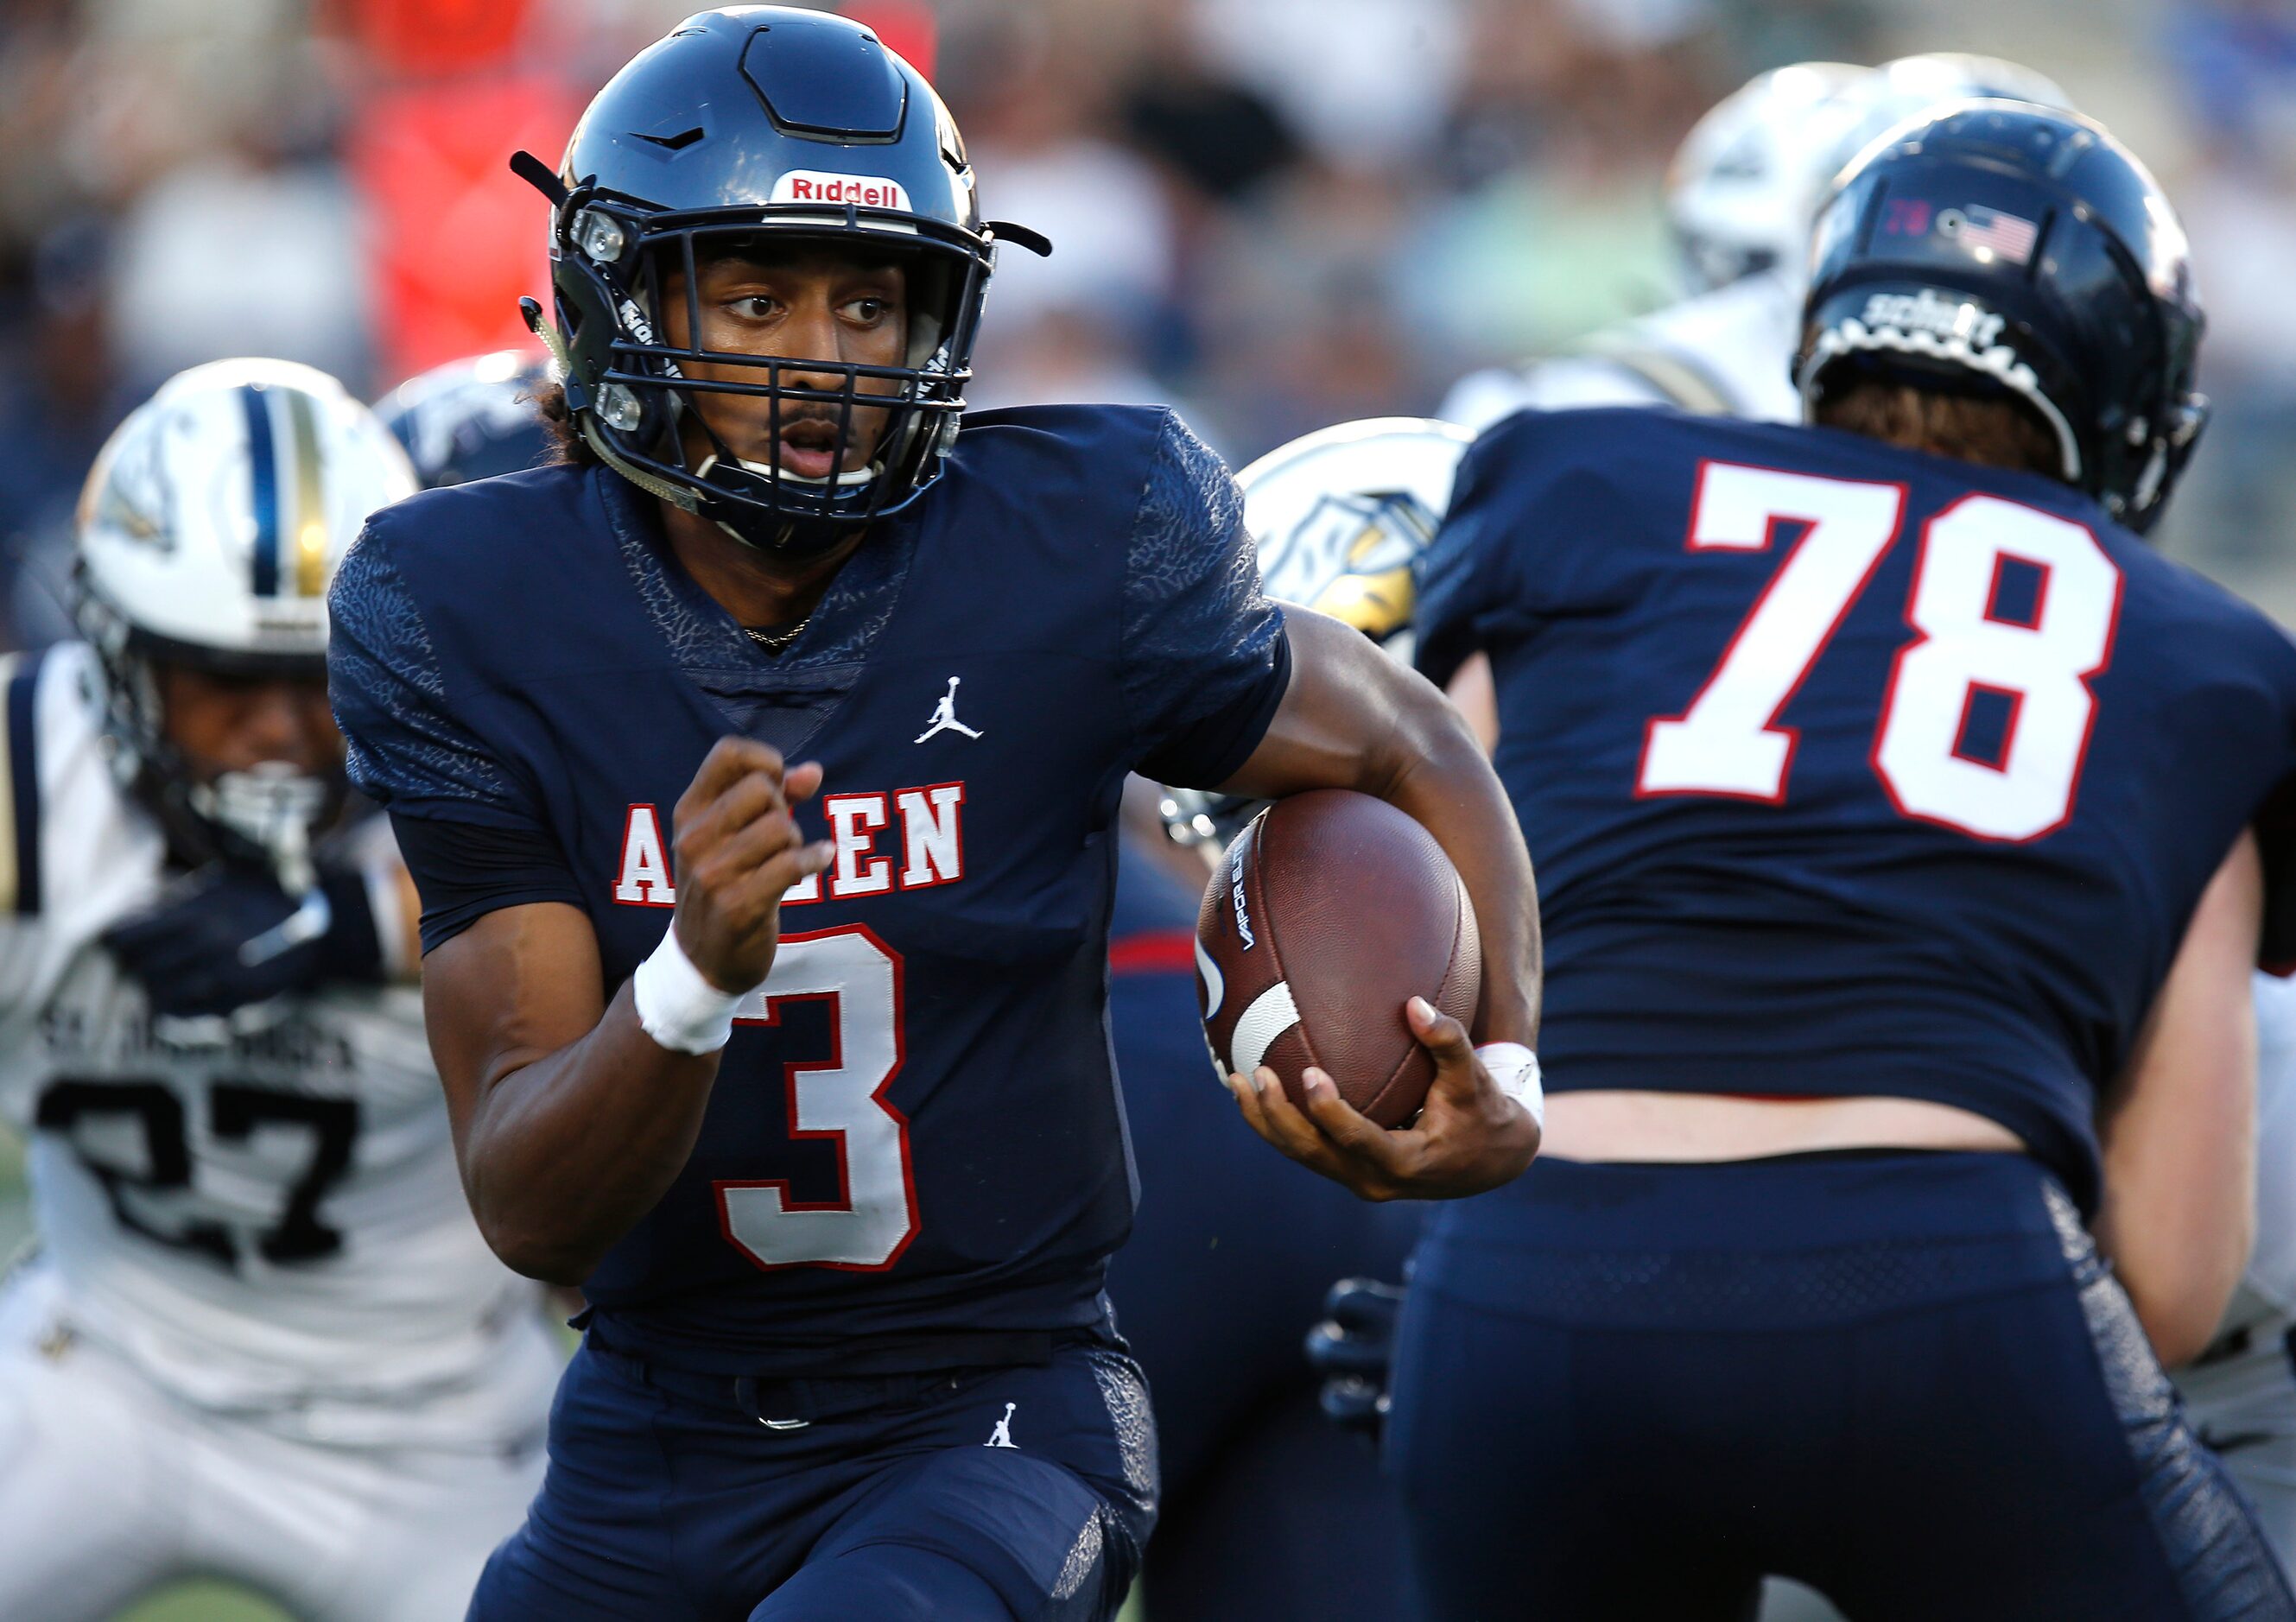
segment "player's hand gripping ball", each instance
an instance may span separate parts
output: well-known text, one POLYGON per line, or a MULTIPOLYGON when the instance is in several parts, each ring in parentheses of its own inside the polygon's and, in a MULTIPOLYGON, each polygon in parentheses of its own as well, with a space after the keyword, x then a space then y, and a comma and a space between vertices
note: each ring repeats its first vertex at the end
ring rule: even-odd
POLYGON ((1417 1114, 1435 1077, 1435 1061, 1406 1021, 1405 1004, 1415 995, 1464 1025, 1474 1014, 1480 989, 1480 944, 1472 904, 1454 867, 1433 837, 1408 815, 1370 795, 1319 790, 1282 799, 1251 822, 1228 848, 1206 892, 1198 923, 1199 995, 1208 1039, 1222 1071, 1250 1077, 1262 1063, 1277 1072, 1292 1103, 1306 1108, 1302 1074, 1311 1064, 1330 1075, 1341 1099, 1381 1127, 1400 1127, 1417 1114))

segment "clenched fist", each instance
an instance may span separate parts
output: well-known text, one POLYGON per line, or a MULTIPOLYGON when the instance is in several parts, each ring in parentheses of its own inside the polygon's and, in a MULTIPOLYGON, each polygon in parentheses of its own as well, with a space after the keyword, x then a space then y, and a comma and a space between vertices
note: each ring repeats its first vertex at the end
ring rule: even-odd
POLYGON ((835 848, 830 841, 804 842, 792 807, 817 791, 823 774, 817 762, 787 767, 777 750, 752 740, 726 736, 714 746, 673 810, 675 881, 677 898, 672 924, 681 948, 706 979, 726 994, 745 994, 766 980, 778 941, 778 908, 786 889, 828 867, 835 848))

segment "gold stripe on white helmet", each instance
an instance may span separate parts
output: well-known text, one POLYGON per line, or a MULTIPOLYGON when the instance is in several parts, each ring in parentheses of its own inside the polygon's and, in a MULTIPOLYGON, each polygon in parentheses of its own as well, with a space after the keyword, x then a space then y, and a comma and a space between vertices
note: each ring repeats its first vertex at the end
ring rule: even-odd
POLYGON ((336 568, 370 512, 414 493, 415 479, 400 446, 368 409, 328 375, 296 363, 241 358, 198 366, 170 380, 120 425, 98 455, 81 496, 78 538, 81 588, 133 630, 172 643, 227 654, 321 655, 325 646, 324 596, 336 568))
POLYGON ((299 389, 283 389, 278 391, 288 407, 295 501, 293 573, 296 591, 304 597, 323 597, 331 580, 334 554, 321 454, 317 401, 311 393, 299 389))

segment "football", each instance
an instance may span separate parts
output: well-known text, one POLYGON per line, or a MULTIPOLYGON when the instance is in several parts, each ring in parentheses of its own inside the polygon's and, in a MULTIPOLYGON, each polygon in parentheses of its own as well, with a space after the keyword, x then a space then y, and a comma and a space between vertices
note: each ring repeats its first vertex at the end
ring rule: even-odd
POLYGON ((1255 817, 1228 846, 1206 890, 1198 922, 1199 1000, 1209 1043, 1222 1072, 1250 1076, 1262 1062, 1275 1069, 1294 1103, 1304 1103, 1302 1072, 1312 1064, 1327 1071, 1345 1101, 1382 1127, 1404 1126, 1416 1114, 1434 1077, 1434 1064, 1406 1023, 1404 1005, 1415 994, 1463 1022, 1471 1019, 1480 994, 1480 946, 1472 906, 1455 868, 1432 836, 1410 816, 1371 795, 1320 790, 1283 799, 1255 817))

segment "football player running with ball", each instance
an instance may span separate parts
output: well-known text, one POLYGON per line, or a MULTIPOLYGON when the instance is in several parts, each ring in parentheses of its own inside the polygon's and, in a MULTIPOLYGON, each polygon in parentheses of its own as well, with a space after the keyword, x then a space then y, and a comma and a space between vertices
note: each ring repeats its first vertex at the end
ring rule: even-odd
POLYGON ((299 1616, 373 1622, 445 1622, 462 1614, 488 1552, 515 1525, 541 1477, 543 1428, 561 1357, 535 1289, 491 1256, 457 1194, 449 1130, 414 986, 413 897, 381 818, 344 824, 343 751, 324 687, 327 584, 366 514, 414 487, 406 461, 382 426, 328 377, 283 362, 231 360, 181 374, 123 423, 91 471, 80 513, 75 610, 88 640, 9 659, 0 680, 0 1108, 27 1133, 38 1252, 0 1292, 0 1616, 102 1619, 172 1577, 210 1573, 259 1589, 299 1616))
POLYGON ((2296 1606, 2249 1513, 2183 1420, 2162 1368, 2205 1343, 2243 1270, 2253 1196, 2250 967, 2289 931, 2288 896, 2267 897, 2259 838, 2285 839, 2265 809, 2296 769, 2296 647, 2266 618, 2143 545, 2204 420, 2190 385, 2202 323, 2174 211, 2145 170, 2095 124, 2027 104, 1981 101, 1907 123, 1860 156, 1819 217, 1799 378, 1815 427, 1762 426, 1639 410, 1522 413, 1489 430, 1467 458, 1422 599, 1421 668, 1443 680, 1480 651, 1496 680, 1498 766, 1546 881, 1548 1162, 1533 1179, 1436 1213, 1398 1327, 1389 1451, 1434 1618, 1739 1618, 1766 1572, 1795 1577, 1861 1618, 2289 1618, 2296 1606))
MULTIPOLYGON (((422 892, 427 1002, 472 1208, 496 1250, 523 1273, 582 1286, 594 1307, 555 1412, 545 1487, 479 1586, 475 1617, 1100 1618, 1119 1603, 1154 1511, 1155 1463, 1146 1393, 1109 1324, 1099 1283, 1133 1202, 1103 1007, 1118 799, 1126 771, 1271 796, 1332 786, 1379 794, 1431 830, 1488 919, 1480 1038, 1528 1044, 1536 1029, 1536 898, 1503 790, 1454 709, 1347 627, 1264 601, 1227 472, 1167 411, 1035 408, 960 418, 969 352, 996 247, 1031 235, 980 221, 962 139, 928 84, 857 23, 819 12, 758 6, 699 14, 624 68, 585 114, 558 177, 524 165, 553 197, 555 316, 572 461, 416 496, 372 523, 334 589, 333 692, 358 782, 388 806, 422 892)), ((1420 1024, 1442 1073, 1416 1131, 1384 1135, 1325 1098, 1321 1167, 1370 1194, 1461 1195, 1504 1184, 1536 1152, 1536 1121, 1474 1056, 1456 1021, 1420 1024)))

